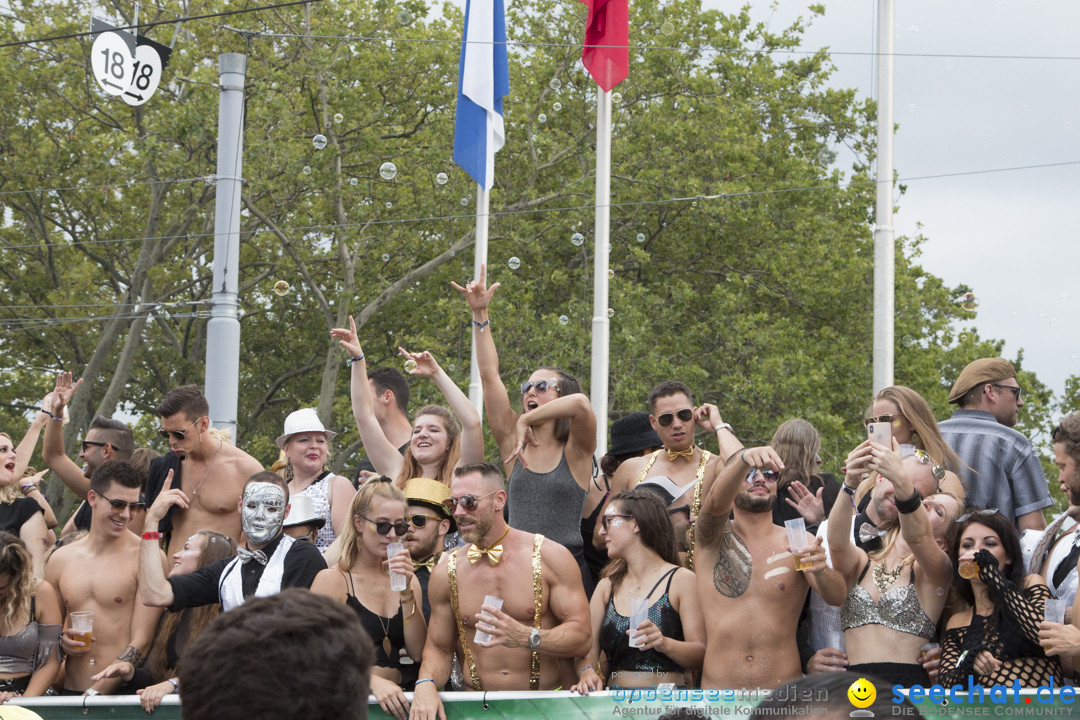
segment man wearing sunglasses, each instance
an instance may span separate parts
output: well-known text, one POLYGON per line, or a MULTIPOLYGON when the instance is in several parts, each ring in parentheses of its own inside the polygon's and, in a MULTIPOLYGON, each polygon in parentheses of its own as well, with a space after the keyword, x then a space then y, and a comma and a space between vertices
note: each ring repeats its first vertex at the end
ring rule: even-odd
POLYGON ((456 531, 456 525, 451 513, 443 504, 450 496, 450 489, 441 482, 427 478, 414 478, 407 481, 404 490, 407 503, 409 528, 402 542, 409 552, 414 564, 414 573, 422 589, 422 610, 426 622, 430 616, 430 607, 428 588, 431 573, 441 560, 445 539, 448 533, 456 531))
MULTIPOLYGON (((85 434, 78 457, 83 463, 82 468, 68 457, 63 446, 63 421, 65 408, 69 405, 74 394, 82 383, 81 378, 74 382, 70 372, 60 372, 57 377, 54 389, 48 398, 49 406, 41 409, 51 417, 45 429, 42 447, 42 455, 45 462, 67 487, 80 498, 85 499, 90 488, 90 479, 97 468, 110 460, 129 461, 134 449, 133 433, 124 422, 100 416, 95 416, 85 434)), ((88 531, 91 521, 91 510, 85 502, 74 515, 74 528, 88 531)))
POLYGON ((968 364, 960 374, 947 399, 959 407, 949 419, 940 423, 941 434, 963 462, 958 472, 967 490, 967 502, 972 506, 998 508, 1005 516, 1011 518, 1021 532, 1027 529, 1044 530, 1046 526, 1042 510, 1053 504, 1042 467, 1029 439, 1015 429, 1019 410, 1024 404, 1014 365, 1002 358, 983 358, 968 364))
POLYGON ((221 602, 224 611, 235 609, 252 596, 266 597, 289 587, 310 588, 315 576, 327 566, 314 544, 296 539, 283 533, 283 525, 290 509, 288 485, 283 478, 269 471, 261 471, 249 477, 237 502, 237 510, 242 520, 245 542, 239 547, 235 558, 224 558, 186 575, 167 577, 162 566, 154 561, 161 533, 155 529, 171 507, 186 507, 192 502, 189 494, 174 486, 172 474, 167 477, 162 491, 146 513, 140 559, 139 576, 145 602, 150 605, 169 608, 173 611, 221 602))
POLYGON ((158 529, 166 538, 167 552, 170 556, 179 551, 188 537, 202 529, 213 530, 241 541, 241 519, 237 508, 241 493, 248 478, 263 469, 259 462, 212 431, 207 400, 196 385, 186 385, 170 390, 156 409, 160 422, 159 434, 168 445, 169 453, 151 462, 146 489, 147 504, 153 505, 169 473, 173 473, 173 488, 184 490, 190 499, 187 504, 170 506, 158 529))
MULTIPOLYGON (((64 616, 75 611, 93 611, 93 641, 89 647, 77 639, 77 634, 69 627, 63 632, 62 645, 66 653, 64 694, 109 694, 117 691, 120 681, 116 678, 90 679, 117 659, 140 666, 151 645, 161 610, 144 604, 144 589, 139 580, 139 538, 129 530, 129 524, 141 522, 145 507, 140 496, 142 477, 134 467, 123 461, 109 461, 99 466, 91 478, 86 500, 92 510, 90 531, 86 538, 59 548, 48 561, 44 577, 57 591, 64 616)), ((152 560, 163 574, 166 557, 154 546, 152 560)))
POLYGON ((466 688, 472 690, 550 690, 564 684, 557 658, 583 657, 591 645, 589 611, 578 565, 568 549, 540 536, 508 528, 502 513, 507 497, 501 470, 488 462, 457 467, 448 500, 462 537, 470 545, 452 552, 434 569, 430 582, 431 618, 410 717, 414 720, 433 720, 444 715, 437 691, 449 681, 451 655, 456 652, 464 670, 466 688), (488 594, 502 599, 502 610, 483 602, 488 594), (490 634, 490 642, 475 642, 477 630, 490 634))

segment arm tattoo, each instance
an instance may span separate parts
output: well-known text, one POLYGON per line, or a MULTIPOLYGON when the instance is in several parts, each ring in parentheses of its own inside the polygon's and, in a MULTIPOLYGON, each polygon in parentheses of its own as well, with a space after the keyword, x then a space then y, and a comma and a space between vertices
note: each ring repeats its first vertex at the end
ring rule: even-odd
POLYGON ((117 658, 118 661, 125 662, 130 662, 135 668, 140 667, 143 663, 145 658, 143 653, 139 651, 134 647, 129 645, 117 658))
POLYGON ((724 533, 722 545, 713 572, 714 586, 719 593, 730 598, 737 598, 744 594, 749 587, 752 573, 752 558, 745 544, 728 525, 724 533))

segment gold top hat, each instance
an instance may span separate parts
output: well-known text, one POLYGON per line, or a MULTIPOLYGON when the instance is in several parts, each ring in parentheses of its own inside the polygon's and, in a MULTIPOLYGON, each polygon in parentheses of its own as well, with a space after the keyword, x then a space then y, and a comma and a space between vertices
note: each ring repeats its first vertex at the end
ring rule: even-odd
POLYGON ((419 477, 410 479, 405 483, 404 492, 407 502, 411 504, 419 504, 435 509, 440 516, 450 520, 451 532, 456 531, 456 525, 451 514, 442 503, 450 496, 450 488, 438 481, 428 478, 419 477))

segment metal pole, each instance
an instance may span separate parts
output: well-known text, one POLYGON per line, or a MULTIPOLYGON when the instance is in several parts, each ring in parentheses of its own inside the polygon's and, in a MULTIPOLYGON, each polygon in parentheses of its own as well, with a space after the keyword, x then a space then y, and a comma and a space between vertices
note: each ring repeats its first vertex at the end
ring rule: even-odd
POLYGON ((591 403, 596 419, 596 456, 601 458, 606 452, 608 421, 609 345, 610 321, 608 317, 609 299, 609 277, 610 171, 611 128, 611 92, 598 87, 597 116, 597 145, 595 191, 594 258, 594 301, 592 325, 591 380, 591 403))
POLYGON ((893 384, 894 370, 894 336, 895 250, 893 220, 893 103, 894 47, 893 34, 894 0, 878 0, 878 68, 876 209, 874 239, 873 390, 875 394, 882 389, 893 384))
POLYGON ((243 117, 246 55, 237 53, 219 54, 219 128, 215 218, 214 269, 210 318, 208 322, 205 373, 205 394, 209 402, 211 421, 216 428, 228 430, 236 443, 240 338, 240 325, 238 317, 238 268, 239 264, 243 117))
MULTIPOLYGON (((488 245, 489 203, 489 192, 477 182, 477 202, 474 256, 474 279, 481 279, 481 267, 487 263, 488 245)), ((471 344, 469 399, 480 416, 482 422, 484 416, 483 407, 483 391, 479 373, 475 337, 471 344)))

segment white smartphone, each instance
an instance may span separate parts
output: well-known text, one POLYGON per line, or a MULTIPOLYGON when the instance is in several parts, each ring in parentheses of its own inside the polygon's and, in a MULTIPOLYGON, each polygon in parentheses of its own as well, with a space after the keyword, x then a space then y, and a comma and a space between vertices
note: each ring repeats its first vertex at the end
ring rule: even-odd
POLYGON ((891 449, 892 447, 892 427, 891 422, 872 422, 867 424, 867 439, 891 449))

